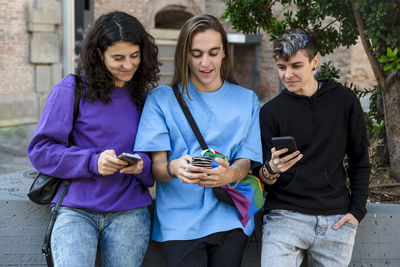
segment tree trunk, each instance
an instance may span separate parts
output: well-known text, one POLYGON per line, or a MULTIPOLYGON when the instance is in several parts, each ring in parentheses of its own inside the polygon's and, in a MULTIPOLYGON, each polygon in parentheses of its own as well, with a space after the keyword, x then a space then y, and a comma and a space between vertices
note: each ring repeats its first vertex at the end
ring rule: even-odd
MULTIPOLYGON (((387 142, 387 136, 386 131, 380 131, 378 135, 377 136, 380 141, 376 144, 376 150, 374 156, 372 160, 374 164, 378 167, 382 166, 386 166, 390 164, 389 157, 388 147, 387 142)), ((378 124, 382 123, 381 122, 381 121, 385 121, 385 114, 382 89, 377 93, 376 98, 376 119, 378 124)))
POLYGON ((385 120, 385 125, 387 136, 388 147, 391 172, 393 176, 396 180, 400 182, 400 78, 397 78, 383 93, 385 120))

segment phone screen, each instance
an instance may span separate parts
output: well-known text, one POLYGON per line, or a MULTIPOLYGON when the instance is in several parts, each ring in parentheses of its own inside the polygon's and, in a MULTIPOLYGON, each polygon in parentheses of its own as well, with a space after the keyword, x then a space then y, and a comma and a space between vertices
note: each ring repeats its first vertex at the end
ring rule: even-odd
POLYGON ((280 150, 286 148, 288 149, 288 152, 281 155, 280 157, 283 157, 294 152, 298 150, 294 138, 291 136, 284 136, 280 137, 274 137, 271 139, 274 146, 276 150, 280 150))
POLYGON ((118 159, 120 159, 127 162, 129 167, 130 166, 136 164, 142 158, 137 154, 123 153, 118 156, 118 159))

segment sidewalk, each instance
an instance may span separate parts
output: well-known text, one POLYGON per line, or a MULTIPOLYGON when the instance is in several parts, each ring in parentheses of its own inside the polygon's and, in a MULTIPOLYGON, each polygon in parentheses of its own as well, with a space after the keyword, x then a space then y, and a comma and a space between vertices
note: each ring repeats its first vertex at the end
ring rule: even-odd
POLYGON ((10 127, 0 127, 0 174, 5 174, 21 170, 33 168, 26 154, 26 149, 36 127, 36 124, 29 124, 25 125, 10 127))

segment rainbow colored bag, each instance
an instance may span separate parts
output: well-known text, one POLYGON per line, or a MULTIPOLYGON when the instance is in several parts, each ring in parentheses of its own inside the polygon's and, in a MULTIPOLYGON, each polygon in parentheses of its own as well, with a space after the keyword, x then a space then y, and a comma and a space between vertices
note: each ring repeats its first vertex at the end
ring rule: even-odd
MULTIPOLYGON (((237 208, 239 215, 240 221, 244 227, 248 222, 263 206, 265 201, 264 196, 264 186, 261 180, 253 174, 249 173, 237 186, 235 189, 231 188, 226 185, 219 187, 214 187, 213 190, 214 193, 219 200, 227 204, 232 205, 232 204, 237 208)), ((211 149, 207 149, 202 152, 202 155, 214 158, 218 157, 227 160, 225 156, 211 149)))

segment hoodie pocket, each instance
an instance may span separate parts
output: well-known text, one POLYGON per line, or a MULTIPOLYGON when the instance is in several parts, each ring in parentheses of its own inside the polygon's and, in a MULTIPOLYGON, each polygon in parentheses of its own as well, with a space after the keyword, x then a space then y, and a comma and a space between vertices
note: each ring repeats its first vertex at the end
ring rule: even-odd
POLYGON ((340 181, 333 181, 328 172, 319 170, 308 171, 302 170, 297 170, 294 174, 284 175, 281 183, 277 183, 278 190, 282 194, 279 194, 283 201, 287 202, 289 201, 295 205, 301 207, 321 210, 342 209, 348 206, 348 192, 345 187, 341 188, 339 187, 340 181))

